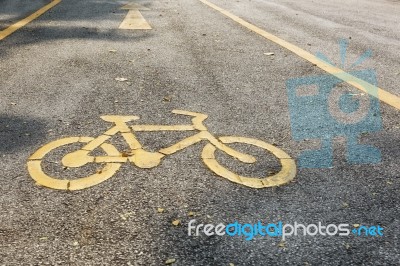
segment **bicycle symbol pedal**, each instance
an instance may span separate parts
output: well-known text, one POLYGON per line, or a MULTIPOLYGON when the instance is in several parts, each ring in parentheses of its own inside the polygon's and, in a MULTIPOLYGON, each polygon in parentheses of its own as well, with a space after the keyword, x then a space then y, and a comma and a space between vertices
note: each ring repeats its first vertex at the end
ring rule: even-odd
POLYGON ((201 157, 206 166, 216 174, 238 184, 254 188, 260 188, 278 186, 289 182, 296 176, 296 165, 294 160, 284 151, 272 145, 260 140, 244 137, 226 136, 217 138, 211 134, 202 123, 208 116, 204 114, 180 110, 173 110, 172 113, 193 117, 191 125, 143 125, 137 124, 129 127, 126 123, 140 119, 136 116, 101 116, 103 120, 115 125, 96 138, 88 137, 69 137, 53 141, 40 148, 29 157, 27 165, 30 175, 38 184, 52 189, 69 190, 79 190, 94 186, 108 179, 116 173, 123 163, 129 162, 140 168, 152 168, 158 166, 163 158, 204 140, 208 141, 202 152, 201 157), (251 155, 240 152, 232 148, 227 144, 242 143, 261 148, 271 153, 280 160, 282 167, 279 173, 263 178, 245 177, 231 171, 220 164, 214 155, 217 149, 244 163, 253 163, 257 160, 251 155), (79 168, 91 163, 106 164, 102 170, 86 177, 71 179, 53 177, 45 172, 42 163, 45 156, 55 149, 75 143, 80 143, 84 146, 63 156, 61 162, 63 166, 71 168, 79 168), (150 152, 145 150, 135 136, 135 132, 156 132, 158 131, 199 131, 194 135, 186 138, 168 147, 163 148, 156 152, 150 152), (129 154, 119 152, 116 147, 106 141, 116 134, 121 134, 131 150, 129 154), (101 148, 106 155, 102 156, 94 156, 90 154, 97 148, 101 148))

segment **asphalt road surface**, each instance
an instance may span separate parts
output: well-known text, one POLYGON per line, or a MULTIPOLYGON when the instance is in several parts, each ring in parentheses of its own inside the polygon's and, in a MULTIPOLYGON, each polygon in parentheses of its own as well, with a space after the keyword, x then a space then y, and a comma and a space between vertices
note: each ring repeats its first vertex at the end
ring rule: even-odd
MULTIPOLYGON (((192 265, 400 265, 400 166, 400 128, 398 107, 385 103, 400 95, 400 2, 395 0, 240 0, 236 1, 210 0, 214 6, 195 0, 114 1, 110 0, 64 0, 0 41, 0 265, 192 265), (233 182, 213 172, 203 163, 202 150, 207 143, 206 139, 165 157, 157 167, 143 169, 132 163, 89 163, 77 168, 64 166, 61 158, 85 144, 64 145, 36 161, 48 176, 69 180, 94 174, 101 175, 112 165, 121 166, 108 180, 80 190, 72 190, 72 180, 65 189, 48 188, 49 183, 33 180, 38 173, 28 172, 27 164, 31 155, 47 143, 66 137, 99 137, 113 124, 100 119, 104 115, 128 115, 141 117, 128 125, 146 124, 159 125, 190 124, 190 117, 170 113, 175 109, 207 114, 206 127, 215 136, 241 136, 260 140, 284 151, 295 160, 297 167, 295 178, 283 185, 257 189, 233 182), (308 81, 310 86, 333 89, 329 82, 332 76, 313 63, 261 35, 220 12, 226 11, 291 44, 312 54, 321 53, 341 70, 375 74, 378 86, 392 95, 379 101, 346 83, 337 85, 359 100, 350 100, 354 108, 341 113, 350 117, 366 98, 370 103, 364 116, 370 123, 362 127, 357 119, 348 123, 329 115, 329 93, 318 99, 306 89, 310 101, 296 102, 303 95, 291 95, 288 80, 308 81), (259 235, 248 241, 244 235, 188 235, 188 223, 195 218, 194 224, 267 223, 333 225, 348 224, 351 231, 348 235, 292 235, 285 238, 259 235), (153 29, 119 29, 121 21, 138 10, 153 29), (301 152, 323 146, 328 134, 327 151, 301 162, 301 152), (364 151, 348 145, 351 138, 375 148, 364 151), (383 228, 383 235, 366 235, 362 228, 383 228), (327 132, 323 122, 336 121, 327 132), (339 130, 346 123, 355 126, 346 131, 339 130), (356 60, 368 50, 367 55, 364 62, 356 60), (129 9, 121 9, 126 3, 136 3, 129 9), (329 165, 329 156, 333 153, 333 164, 329 165), (347 155, 353 151, 353 164, 347 155), (319 167, 306 168, 307 162, 319 167)), ((261 178, 281 171, 280 160, 256 146, 237 143, 229 146, 257 157, 257 163, 247 165, 219 150, 215 152, 216 161, 228 169, 243 176, 261 178)), ((0 30, 5 30, 47 5, 50 1, 0 0, 0 30)), ((135 132, 144 150, 155 152, 197 132, 191 131, 135 132)), ((131 158, 132 152, 119 133, 105 142, 118 148, 117 158, 131 158)), ((342 107, 347 98, 338 97, 335 104, 342 107)), ((100 147, 91 153, 105 157, 100 147)), ((150 159, 136 155, 135 159, 148 163, 150 159)))

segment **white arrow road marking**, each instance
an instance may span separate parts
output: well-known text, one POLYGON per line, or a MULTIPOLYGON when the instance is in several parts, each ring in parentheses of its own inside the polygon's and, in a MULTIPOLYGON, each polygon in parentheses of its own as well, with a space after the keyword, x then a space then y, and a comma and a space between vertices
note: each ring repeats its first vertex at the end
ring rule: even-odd
POLYGON ((123 29, 136 30, 134 29, 141 30, 152 29, 151 27, 142 15, 139 10, 139 9, 144 10, 150 10, 137 4, 132 3, 124 6, 120 9, 127 9, 129 10, 127 15, 120 25, 118 29, 123 29))

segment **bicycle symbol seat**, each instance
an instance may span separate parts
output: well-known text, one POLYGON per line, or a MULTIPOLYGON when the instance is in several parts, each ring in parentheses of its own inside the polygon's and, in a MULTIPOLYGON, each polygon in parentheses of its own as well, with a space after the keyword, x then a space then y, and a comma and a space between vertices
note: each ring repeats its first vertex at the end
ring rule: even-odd
POLYGON ((79 190, 94 186, 108 179, 116 173, 123 163, 130 162, 140 168, 152 168, 158 166, 164 157, 175 153, 201 141, 207 140, 208 142, 203 149, 201 157, 206 166, 216 174, 233 182, 254 188, 260 188, 278 186, 289 182, 296 176, 296 165, 294 160, 284 151, 268 143, 255 139, 242 137, 226 136, 217 138, 212 135, 202 123, 208 116, 204 114, 178 110, 173 110, 172 113, 176 114, 192 116, 192 125, 139 125, 128 126, 127 122, 140 119, 136 116, 101 116, 102 120, 116 124, 97 138, 87 137, 69 137, 53 141, 40 148, 29 157, 27 165, 30 175, 38 184, 52 189, 69 190, 79 190), (243 143, 259 147, 270 152, 279 159, 282 167, 279 173, 263 178, 246 177, 237 174, 227 169, 218 162, 215 156, 216 148, 244 163, 253 163, 257 160, 252 156, 238 151, 228 146, 231 143, 243 143), (89 176, 71 179, 53 177, 45 173, 42 161, 46 155, 58 148, 79 142, 83 147, 64 156, 61 161, 62 165, 69 168, 76 168, 84 166, 89 163, 104 164, 104 168, 89 176), (163 131, 198 131, 195 135, 188 137, 169 147, 163 148, 156 152, 151 152, 144 150, 141 144, 137 139, 134 132, 147 132, 163 131), (105 142, 117 134, 121 134, 131 150, 129 154, 119 152, 112 144, 105 142), (97 148, 102 149, 106 155, 96 156, 90 154, 97 148))

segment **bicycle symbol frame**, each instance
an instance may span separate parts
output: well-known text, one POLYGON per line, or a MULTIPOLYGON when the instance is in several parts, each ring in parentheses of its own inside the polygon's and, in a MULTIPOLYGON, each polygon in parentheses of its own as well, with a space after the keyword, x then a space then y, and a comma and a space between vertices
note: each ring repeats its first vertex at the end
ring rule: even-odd
POLYGON ((116 173, 123 163, 130 162, 140 168, 152 168, 158 166, 163 158, 204 140, 209 142, 203 148, 201 157, 206 166, 216 174, 233 182, 254 188, 259 188, 279 186, 292 181, 296 174, 296 165, 294 160, 284 151, 268 143, 255 139, 242 137, 226 136, 217 138, 212 135, 202 123, 208 116, 204 114, 180 110, 173 110, 172 113, 193 117, 191 125, 134 125, 129 127, 126 123, 140 119, 136 116, 100 116, 103 120, 114 123, 114 126, 96 138, 88 137, 70 137, 57 140, 46 144, 29 157, 27 165, 30 175, 38 184, 52 189, 69 190, 79 190, 94 186, 108 179, 116 173), (232 172, 220 164, 215 157, 216 148, 244 163, 253 163, 257 160, 252 156, 238 151, 228 146, 231 143, 243 143, 259 147, 271 153, 280 160, 282 167, 279 173, 263 178, 245 177, 232 172), (47 154, 57 148, 78 142, 85 144, 79 150, 66 154, 61 161, 64 166, 72 168, 80 167, 90 163, 100 163, 105 164, 103 169, 89 176, 75 179, 63 179, 52 177, 44 172, 42 165, 42 161, 47 154), (195 131, 199 132, 157 152, 145 151, 133 132, 176 131, 195 131), (119 152, 114 146, 105 142, 118 133, 122 135, 131 150, 129 154, 119 152), (103 156, 93 156, 89 154, 97 148, 101 148, 107 155, 103 156))

